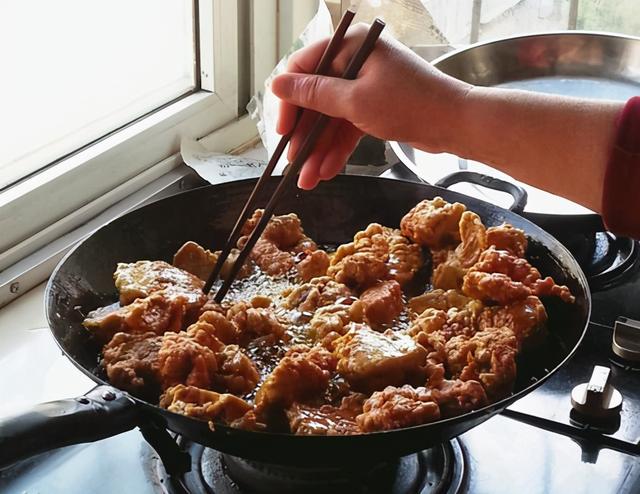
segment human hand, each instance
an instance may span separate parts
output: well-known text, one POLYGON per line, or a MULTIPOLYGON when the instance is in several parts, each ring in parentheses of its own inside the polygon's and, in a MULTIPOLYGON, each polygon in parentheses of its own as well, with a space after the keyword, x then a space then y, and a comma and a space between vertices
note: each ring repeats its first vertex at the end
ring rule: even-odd
POLYGON ((281 100, 277 129, 280 134, 286 134, 294 128, 298 106, 311 110, 304 113, 291 139, 288 156, 290 161, 299 150, 315 119, 315 111, 332 117, 300 173, 298 184, 302 189, 312 189, 322 180, 333 178, 343 167, 362 136, 366 134, 385 140, 401 140, 426 151, 442 152, 448 149, 451 128, 461 102, 472 86, 441 73, 399 42, 388 36, 382 35, 355 80, 344 80, 336 76, 341 74, 366 35, 369 26, 358 24, 348 30, 339 53, 332 64, 329 76, 311 75, 326 47, 328 39, 315 43, 296 52, 290 59, 287 72, 276 77, 272 83, 272 90, 281 100))

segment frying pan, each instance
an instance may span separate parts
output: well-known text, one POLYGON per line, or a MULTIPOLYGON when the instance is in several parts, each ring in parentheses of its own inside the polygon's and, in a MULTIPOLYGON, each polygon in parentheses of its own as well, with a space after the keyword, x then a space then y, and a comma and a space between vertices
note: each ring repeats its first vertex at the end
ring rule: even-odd
MULTIPOLYGON (((89 311, 118 300, 112 276, 117 262, 132 262, 143 259, 169 259, 187 239, 219 249, 256 181, 248 180, 203 187, 167 198, 134 211, 102 227, 76 247, 61 261, 49 281, 45 295, 48 321, 55 339, 66 356, 83 372, 97 383, 98 387, 81 397, 38 405, 27 413, 0 420, 0 468, 32 455, 66 445, 97 440, 137 427, 168 429, 198 443, 246 459, 293 465, 334 466, 361 462, 372 463, 422 450, 461 434, 486 420, 541 384, 571 356, 583 336, 589 318, 591 303, 586 279, 576 262, 560 243, 537 226, 508 210, 438 187, 373 177, 339 176, 309 192, 298 191, 283 200, 279 213, 296 212, 300 217, 306 233, 323 245, 350 242, 354 233, 374 221, 396 227, 405 213, 418 202, 438 195, 451 202, 460 201, 479 214, 487 227, 507 222, 524 230, 531 239, 527 255, 543 274, 553 276, 558 283, 568 285, 576 298, 575 304, 564 304, 556 300, 544 300, 549 316, 550 335, 544 347, 520 357, 517 380, 514 394, 478 410, 456 417, 411 428, 354 436, 318 437, 239 430, 216 424, 213 430, 204 422, 167 411, 110 386, 98 365, 100 350, 80 323, 89 311)), ((269 194, 274 190, 279 178, 272 178, 264 193, 269 194)))

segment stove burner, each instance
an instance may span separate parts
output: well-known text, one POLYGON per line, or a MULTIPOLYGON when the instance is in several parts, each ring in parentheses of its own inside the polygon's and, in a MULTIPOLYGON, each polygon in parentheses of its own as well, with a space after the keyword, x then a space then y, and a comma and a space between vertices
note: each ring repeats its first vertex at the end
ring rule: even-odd
POLYGON ((395 460, 371 466, 344 468, 308 468, 277 465, 255 462, 227 455, 201 445, 178 440, 183 449, 192 456, 191 471, 179 477, 167 475, 161 461, 157 456, 153 457, 156 484, 164 494, 207 493, 211 494, 276 493, 283 494, 303 492, 309 494, 329 492, 333 493, 444 494, 461 493, 464 473, 464 458, 461 446, 457 440, 395 460))
POLYGON ((623 237, 618 237, 608 232, 598 232, 594 234, 576 234, 558 235, 558 239, 567 247, 578 261, 588 278, 592 291, 602 290, 619 284, 627 279, 627 275, 637 263, 640 250, 637 243, 631 239, 623 237))

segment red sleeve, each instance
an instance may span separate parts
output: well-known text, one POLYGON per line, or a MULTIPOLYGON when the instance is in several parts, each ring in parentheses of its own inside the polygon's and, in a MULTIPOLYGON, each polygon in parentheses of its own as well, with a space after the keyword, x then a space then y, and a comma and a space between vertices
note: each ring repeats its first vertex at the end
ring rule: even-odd
POLYGON ((640 95, 632 98, 627 102, 618 119, 615 140, 605 174, 603 193, 602 216, 607 229, 616 234, 640 239, 640 95))

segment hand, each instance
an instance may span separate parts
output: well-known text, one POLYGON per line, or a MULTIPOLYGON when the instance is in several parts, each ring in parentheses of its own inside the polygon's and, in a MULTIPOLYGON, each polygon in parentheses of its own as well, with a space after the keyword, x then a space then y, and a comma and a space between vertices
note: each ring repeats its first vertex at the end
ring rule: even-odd
MULTIPOLYGON (((327 180, 339 173, 362 136, 368 134, 384 140, 398 140, 409 143, 425 151, 442 152, 448 149, 449 133, 453 125, 460 104, 471 86, 446 75, 434 68, 399 42, 383 34, 354 81, 349 81, 336 77, 340 75, 366 35, 369 26, 358 24, 348 30, 339 53, 332 64, 329 76, 311 75, 329 40, 320 41, 296 52, 290 59, 287 72, 276 77, 272 83, 272 90, 281 100, 277 130, 281 135, 290 132, 295 122, 298 106, 333 117, 321 136, 300 174, 298 185, 304 189, 312 189, 321 180, 327 180)), ((306 111, 292 136, 288 156, 290 160, 295 156, 315 119, 313 112, 306 111)))

